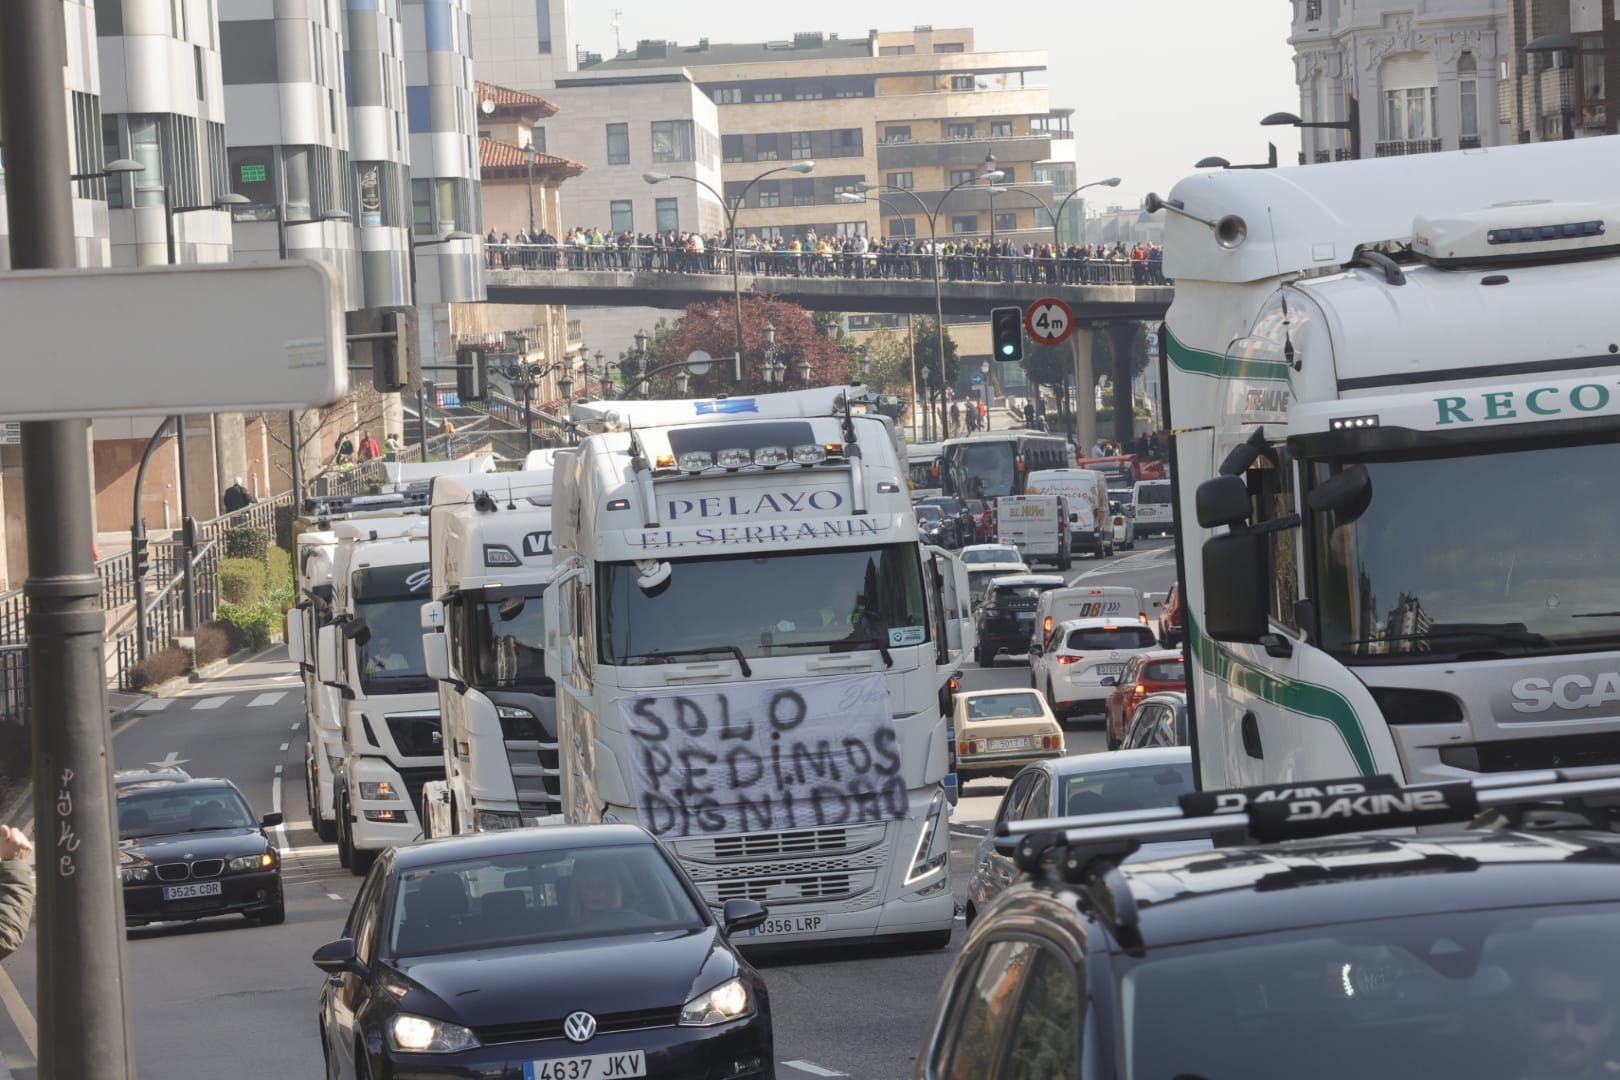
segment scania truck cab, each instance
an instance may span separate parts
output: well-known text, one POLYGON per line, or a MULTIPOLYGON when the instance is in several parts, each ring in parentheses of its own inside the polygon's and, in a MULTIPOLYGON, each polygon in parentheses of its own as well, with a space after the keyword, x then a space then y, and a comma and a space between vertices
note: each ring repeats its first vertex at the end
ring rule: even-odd
POLYGON ((560 805, 554 685, 545 670, 543 595, 552 570, 551 468, 479 477, 438 477, 433 484, 430 515, 431 599, 421 610, 427 672, 437 680, 443 732, 444 782, 427 788, 429 837, 518 827, 557 815, 560 805))
POLYGON ((333 527, 336 543, 333 567, 332 622, 317 632, 317 664, 320 681, 337 689, 343 701, 343 762, 335 794, 339 861, 361 875, 380 852, 393 845, 411 842, 420 837, 423 785, 444 776, 437 688, 424 667, 420 608, 430 598, 428 519, 418 510, 406 517, 338 522, 333 527))
POLYGON ((1514 770, 1620 762, 1620 567, 1612 540, 1620 531, 1620 337, 1612 307, 1620 282, 1620 204, 1613 195, 1620 139, 1606 138, 1255 171, 1216 171, 1185 180, 1148 207, 1166 209, 1166 271, 1177 284, 1161 342, 1174 454, 1172 471, 1196 761, 1206 789, 1381 773, 1415 783, 1514 770))
POLYGON ((775 943, 902 934, 943 946, 955 916, 948 869, 948 735, 941 694, 974 645, 965 570, 950 554, 918 544, 904 450, 886 417, 856 409, 861 389, 835 387, 760 397, 575 406, 574 419, 595 431, 557 465, 553 515, 555 572, 545 596, 548 668, 557 684, 563 812, 570 821, 636 821, 669 846, 712 908, 738 897, 768 903, 773 917, 748 940, 775 943))

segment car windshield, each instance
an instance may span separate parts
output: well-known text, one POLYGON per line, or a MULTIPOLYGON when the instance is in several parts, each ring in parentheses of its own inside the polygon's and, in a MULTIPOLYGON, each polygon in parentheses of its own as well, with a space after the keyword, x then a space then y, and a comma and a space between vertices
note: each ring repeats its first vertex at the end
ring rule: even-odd
POLYGON ((998 606, 1033 611, 1037 605, 1039 596, 1054 586, 1030 585, 1008 585, 998 586, 995 591, 995 601, 998 606))
POLYGON ((220 829, 251 828, 257 824, 251 811, 235 788, 223 786, 178 791, 162 788, 136 790, 120 796, 117 800, 120 839, 127 840, 153 836, 220 829))
POLYGON ((525 852, 403 871, 395 890, 388 936, 391 954, 402 957, 502 948, 538 942, 609 936, 693 931, 705 925, 696 906, 662 855, 651 843, 645 844, 525 852))
POLYGON ((1033 692, 979 696, 969 698, 967 703, 968 719, 981 720, 1001 718, 1036 718, 1044 715, 1039 697, 1033 692))
POLYGON ((1015 448, 1011 441, 995 440, 954 445, 948 448, 945 461, 946 490, 961 496, 990 499, 1016 494, 1015 448))
POLYGON ((960 558, 964 564, 1022 564, 1022 557, 1017 548, 1010 546, 986 546, 969 549, 961 553, 960 558))
POLYGON ((916 511, 920 519, 930 522, 937 522, 943 519, 943 513, 937 505, 927 504, 921 504, 916 507, 916 511))
POLYGON ((467 640, 470 653, 471 685, 487 688, 525 688, 550 693, 555 689, 544 668, 544 626, 542 589, 532 595, 508 597, 501 600, 469 600, 465 609, 468 626, 467 640), (501 615, 502 605, 507 607, 508 618, 501 615), (521 602, 521 610, 513 610, 521 602))
POLYGON ((1185 665, 1183 660, 1163 660, 1152 662, 1146 665, 1141 677, 1146 681, 1185 683, 1185 665))
MULTIPOLYGON (((1312 562, 1322 647, 1349 662, 1363 664, 1529 655, 1615 648, 1620 642, 1620 563, 1613 558, 1613 537, 1620 533, 1620 499, 1591 497, 1591 492, 1605 490, 1620 469, 1620 443, 1610 441, 1591 445, 1523 450, 1486 455, 1366 463, 1372 493, 1365 513, 1351 523, 1336 525, 1319 514, 1312 562), (1556 525, 1538 520, 1530 506, 1559 509, 1556 525)), ((1315 483, 1328 479, 1327 466, 1314 467, 1315 483)))
POLYGON ((1114 627, 1099 627, 1075 629, 1069 633, 1064 646, 1069 649, 1110 650, 1150 648, 1156 642, 1152 631, 1142 625, 1125 625, 1114 627))
POLYGON ((1165 1080, 1178 1076, 1256 1080, 1295 1080, 1309 1061, 1308 1075, 1323 1080, 1430 1080, 1434 1077, 1593 1078, 1611 1075, 1620 1056, 1616 972, 1620 965, 1620 905, 1605 903, 1573 907, 1538 907, 1361 921, 1111 955, 1118 984, 1119 1075, 1128 1080, 1165 1080))
POLYGON ((1090 770, 1062 777, 1060 812, 1070 816, 1161 808, 1175 805, 1179 796, 1194 790, 1192 766, 1189 761, 1090 770))
POLYGON ((602 662, 619 666, 721 658, 733 649, 755 658, 803 653, 920 645, 931 639, 917 545, 890 546, 797 551, 787 554, 700 558, 672 561, 668 583, 651 594, 638 587, 635 564, 603 564, 600 582, 602 662))
POLYGON ((1109 488, 1109 494, 1110 500, 1129 507, 1133 502, 1133 493, 1132 489, 1126 488, 1109 488))
MULTIPOLYGON (((982 595, 983 591, 990 581, 998 577, 1004 576, 1017 567, 1010 567, 1003 565, 992 569, 970 570, 968 575, 971 593, 976 596, 982 595)), ((1012 562, 1019 562, 1015 558, 1012 562)))
POLYGON ((435 685, 426 674, 421 625, 421 606, 428 598, 430 578, 426 564, 381 567, 357 571, 353 574, 353 593, 356 618, 364 620, 369 633, 364 643, 356 641, 356 657, 363 692, 369 696, 434 691, 435 685))
POLYGON ((1171 501, 1171 485, 1167 483, 1144 485, 1136 491, 1138 501, 1144 505, 1168 505, 1171 501))

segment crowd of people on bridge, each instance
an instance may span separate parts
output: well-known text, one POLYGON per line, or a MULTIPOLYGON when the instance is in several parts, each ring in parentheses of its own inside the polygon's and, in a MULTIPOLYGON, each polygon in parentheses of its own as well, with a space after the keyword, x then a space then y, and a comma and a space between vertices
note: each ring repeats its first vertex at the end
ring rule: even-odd
POLYGON ((950 281, 1067 285, 1100 284, 1165 285, 1161 245, 1137 243, 1065 245, 1001 238, 948 236, 938 242, 907 236, 873 239, 863 235, 818 235, 814 228, 801 235, 745 233, 733 249, 725 233, 605 231, 595 227, 577 227, 558 237, 545 228, 513 234, 491 230, 485 239, 487 265, 492 269, 596 270, 687 273, 732 273, 734 258, 738 272, 756 275, 931 280, 936 254, 942 276, 950 281))

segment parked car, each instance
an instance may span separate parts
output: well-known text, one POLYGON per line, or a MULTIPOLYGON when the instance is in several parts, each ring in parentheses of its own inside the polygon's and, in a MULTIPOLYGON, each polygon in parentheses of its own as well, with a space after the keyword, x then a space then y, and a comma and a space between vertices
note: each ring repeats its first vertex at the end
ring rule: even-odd
POLYGON ((1135 656, 1155 647, 1152 630, 1134 619, 1126 621, 1110 618, 1084 618, 1059 623, 1052 636, 1050 647, 1031 664, 1037 684, 1045 693, 1053 710, 1059 717, 1087 712, 1100 712, 1127 664, 1135 656))
POLYGON ((938 506, 930 504, 918 504, 916 508, 920 529, 927 538, 927 542, 936 546, 953 549, 960 546, 960 536, 957 524, 952 518, 947 517, 938 506))
POLYGON ((328 975, 318 997, 322 1045, 329 1078, 583 1078, 727 1076, 760 1080, 775 1076, 769 999, 764 981, 732 944, 732 937, 765 924, 768 911, 754 900, 730 899, 717 920, 679 864, 648 832, 627 824, 518 829, 443 839, 388 850, 378 859, 353 904, 342 937, 316 950, 313 963, 328 975))
MULTIPOLYGON (((1075 755, 1029 765, 1010 784, 997 810, 996 823, 1088 814, 1100 814, 1175 806, 1180 795, 1195 790, 1190 749, 1184 747, 1075 755)), ((978 843, 973 872, 969 879, 966 917, 969 922, 1019 876, 1012 857, 995 849, 995 828, 978 843)), ((1127 862, 1204 851, 1213 846, 1209 839, 1143 845, 1127 862)))
POLYGON ((992 579, 981 597, 976 619, 977 638, 978 642, 976 660, 980 667, 991 668, 1000 655, 1017 656, 1026 655, 1039 597, 1044 591, 1063 587, 1065 580, 1061 575, 1016 574, 992 579))
POLYGON ((1167 692, 1149 695, 1137 707, 1131 718, 1121 750, 1129 750, 1150 747, 1189 745, 1186 697, 1184 693, 1167 692))
POLYGON ((1013 776, 1024 766, 1036 761, 1062 756, 1065 752, 1064 733, 1041 695, 1031 690, 1013 689, 959 693, 955 700, 954 727, 956 743, 956 771, 963 779, 973 776, 1013 776))
POLYGON ((1105 702, 1108 748, 1115 749, 1122 745, 1128 724, 1140 703, 1151 694, 1174 691, 1186 691, 1186 675, 1183 654, 1178 650, 1156 650, 1135 656, 1127 664, 1105 702))
POLYGON ((974 517, 975 523, 975 542, 980 543, 991 543, 995 541, 997 528, 995 504, 990 500, 972 498, 965 500, 974 517))
POLYGON ((1177 648, 1183 644, 1184 634, 1184 617, 1182 607, 1182 596, 1179 583, 1173 584, 1158 617, 1156 630, 1158 639, 1165 648, 1177 648))
POLYGON ((958 538, 958 545, 963 546, 974 543, 979 538, 977 534, 977 518, 967 503, 961 498, 950 496, 936 496, 920 500, 916 505, 920 508, 926 506, 936 506, 945 517, 955 522, 958 538))
POLYGON ((285 912, 279 851, 266 832, 282 823, 281 813, 256 818, 238 787, 225 779, 189 779, 180 781, 126 784, 118 792, 119 864, 127 926, 238 914, 263 925, 283 923, 285 912))

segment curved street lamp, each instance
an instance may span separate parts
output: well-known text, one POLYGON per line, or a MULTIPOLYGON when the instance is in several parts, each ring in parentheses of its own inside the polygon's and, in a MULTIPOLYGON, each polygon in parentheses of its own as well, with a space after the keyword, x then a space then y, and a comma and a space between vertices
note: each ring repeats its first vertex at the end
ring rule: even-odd
POLYGON ((815 164, 812 160, 803 160, 768 170, 752 178, 741 188, 733 199, 729 200, 708 183, 694 176, 676 175, 653 170, 643 173, 643 180, 651 186, 671 180, 680 180, 693 183, 713 194, 721 206, 726 218, 732 268, 736 330, 735 375, 738 382, 742 380, 742 361, 744 349, 744 337, 740 285, 740 265, 736 218, 750 190, 767 177, 785 172, 807 174, 813 171, 815 164))

